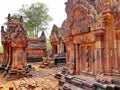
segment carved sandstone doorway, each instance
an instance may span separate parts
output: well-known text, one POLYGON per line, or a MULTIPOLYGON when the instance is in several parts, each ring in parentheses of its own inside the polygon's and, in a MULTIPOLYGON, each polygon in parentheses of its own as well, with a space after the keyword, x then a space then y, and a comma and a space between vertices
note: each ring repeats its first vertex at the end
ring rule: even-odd
POLYGON ((92 74, 93 74, 93 68, 94 64, 93 66, 94 57, 93 54, 94 56, 93 45, 94 44, 83 44, 79 46, 80 56, 80 72, 83 73, 87 73, 85 72, 92 74))

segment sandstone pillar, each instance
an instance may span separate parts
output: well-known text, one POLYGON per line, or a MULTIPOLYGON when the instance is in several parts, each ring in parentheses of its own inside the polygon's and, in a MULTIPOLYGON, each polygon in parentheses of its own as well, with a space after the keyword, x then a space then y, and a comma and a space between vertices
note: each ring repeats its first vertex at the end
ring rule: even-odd
POLYGON ((103 14, 105 19, 103 20, 105 20, 106 28, 106 48, 107 62, 107 69, 105 73, 108 75, 111 75, 113 71, 114 73, 116 68, 117 70, 118 68, 117 53, 117 52, 116 48, 117 50, 116 39, 116 35, 114 27, 114 17, 111 13, 107 12, 104 14, 103 14))
MULTIPOLYGON (((102 74, 103 72, 103 62, 104 64, 103 59, 103 55, 102 57, 103 53, 102 55, 103 51, 102 52, 103 48, 103 43, 105 32, 105 30, 99 29, 94 31, 95 37, 95 42, 96 40, 95 45, 95 50, 94 48, 95 52, 94 50, 95 59, 95 63, 94 61, 95 66, 95 70, 94 68, 95 71, 95 74, 102 74)), ((106 55, 106 57, 107 57, 107 56, 106 55)))
POLYGON ((98 74, 102 73, 102 54, 101 56, 102 52, 102 47, 101 36, 96 36, 95 50, 96 64, 96 73, 98 74))
POLYGON ((79 53, 79 47, 76 43, 75 48, 76 60, 76 74, 78 75, 80 72, 80 66, 79 53))

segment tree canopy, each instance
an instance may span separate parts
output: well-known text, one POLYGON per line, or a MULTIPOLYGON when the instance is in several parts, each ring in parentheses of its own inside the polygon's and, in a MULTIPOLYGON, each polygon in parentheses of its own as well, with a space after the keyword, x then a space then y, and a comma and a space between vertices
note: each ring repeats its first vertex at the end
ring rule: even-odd
POLYGON ((40 37, 38 36, 40 31, 43 31, 47 29, 48 24, 52 19, 52 18, 48 13, 48 9, 46 5, 42 3, 38 2, 37 3, 33 3, 29 6, 27 5, 23 5, 21 9, 19 9, 20 15, 22 15, 24 20, 24 27, 28 32, 29 37, 36 38, 40 37))
POLYGON ((15 12, 12 16, 12 18, 17 19, 19 19, 21 17, 20 14, 16 13, 15 12))

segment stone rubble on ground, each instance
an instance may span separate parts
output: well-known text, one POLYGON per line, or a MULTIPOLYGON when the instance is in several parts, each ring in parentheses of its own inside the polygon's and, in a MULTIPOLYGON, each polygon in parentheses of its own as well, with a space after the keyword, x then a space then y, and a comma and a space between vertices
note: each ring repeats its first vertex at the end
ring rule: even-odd
MULTIPOLYGON (((33 76, 34 77, 28 78, 29 77, 22 78, 13 82, 14 85, 16 90, 58 90, 58 80, 54 78, 54 75, 62 70, 62 67, 53 67, 55 68, 47 69, 40 69, 42 68, 36 69, 36 70, 31 72, 33 76)), ((35 63, 34 65, 36 65, 35 63)))

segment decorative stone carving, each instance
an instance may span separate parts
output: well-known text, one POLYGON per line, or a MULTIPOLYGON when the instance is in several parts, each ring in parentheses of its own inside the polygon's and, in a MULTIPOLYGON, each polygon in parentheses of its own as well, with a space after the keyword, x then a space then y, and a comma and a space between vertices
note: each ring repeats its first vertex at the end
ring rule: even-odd
POLYGON ((74 10, 73 18, 74 22, 73 20, 72 32, 72 36, 73 35, 81 33, 85 33, 90 31, 90 23, 92 23, 92 18, 89 16, 87 16, 87 11, 83 6, 79 5, 77 6, 76 6, 74 10))
POLYGON ((95 37, 93 36, 91 35, 93 34, 85 34, 87 35, 75 36, 74 39, 74 43, 77 43, 75 44, 80 43, 85 43, 94 42, 95 41, 95 37))
POLYGON ((65 21, 65 27, 63 31, 66 34, 64 35, 68 35, 66 33, 68 30, 69 34, 68 36, 63 38, 64 41, 66 45, 66 51, 67 49, 66 56, 66 64, 68 71, 72 71, 76 72, 72 74, 76 74, 99 77, 100 81, 105 80, 98 76, 101 76, 107 78, 105 82, 103 83, 107 84, 107 82, 112 83, 114 76, 117 78, 119 77, 120 73, 119 68, 120 70, 120 48, 119 50, 120 44, 120 29, 119 25, 120 19, 119 11, 120 1, 118 0, 68 0, 68 2, 66 4, 66 9, 67 17, 65 21), (110 78, 108 77, 109 75, 110 77, 110 78))
POLYGON ((15 19, 11 18, 10 13, 8 16, 7 29, 7 30, 5 33, 2 26, 2 35, 3 39, 2 40, 3 50, 4 48, 3 53, 3 59, 2 68, 5 68, 5 71, 8 72, 4 74, 6 75, 8 73, 9 76, 12 73, 17 74, 18 72, 18 70, 20 70, 24 72, 26 72, 22 74, 23 76, 27 71, 26 66, 27 68, 26 61, 26 57, 27 59, 26 53, 27 55, 26 50, 28 43, 28 41, 27 34, 22 25, 23 25, 23 22, 22 17, 19 19, 15 19), (6 36, 3 36, 4 35, 6 36))
POLYGON ((107 11, 112 11, 110 10, 114 11, 117 11, 118 9, 119 4, 117 3, 120 1, 116 0, 95 0, 97 12, 100 13, 107 11))

